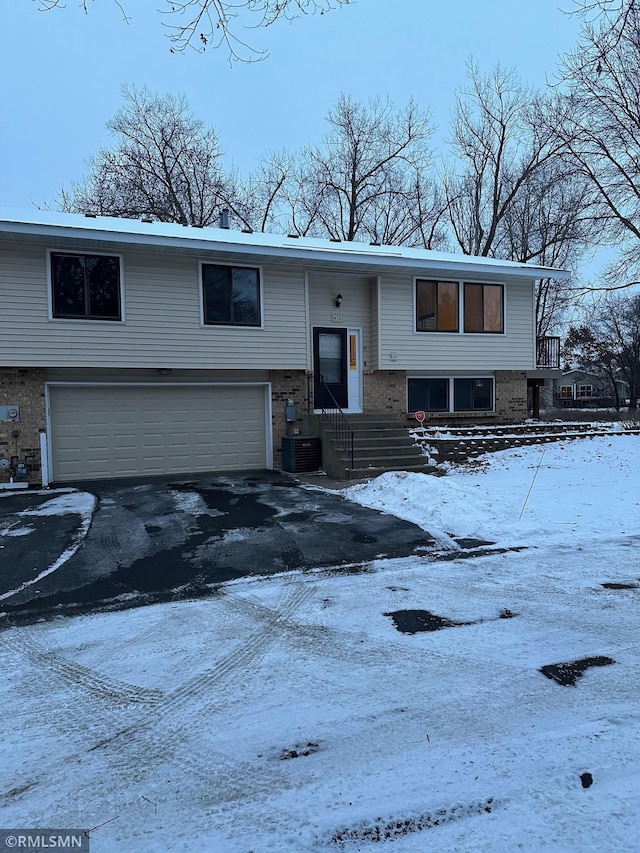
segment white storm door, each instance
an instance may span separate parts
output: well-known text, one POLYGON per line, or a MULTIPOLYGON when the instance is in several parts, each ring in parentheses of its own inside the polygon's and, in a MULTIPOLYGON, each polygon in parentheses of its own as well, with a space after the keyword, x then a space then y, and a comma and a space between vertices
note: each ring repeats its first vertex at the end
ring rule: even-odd
POLYGON ((362 382, 363 378, 362 363, 362 342, 361 330, 358 328, 348 328, 347 333, 347 376, 348 398, 348 411, 353 412, 362 412, 363 397, 362 382))

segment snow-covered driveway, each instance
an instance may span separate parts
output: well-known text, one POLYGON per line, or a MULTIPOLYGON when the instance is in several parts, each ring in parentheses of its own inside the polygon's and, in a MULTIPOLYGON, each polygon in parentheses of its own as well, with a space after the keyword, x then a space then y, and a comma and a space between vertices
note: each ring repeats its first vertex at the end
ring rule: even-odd
POLYGON ((638 438, 622 437, 549 446, 542 461, 538 447, 490 456, 488 471, 455 472, 439 480, 419 475, 388 475, 348 494, 366 503, 384 500, 386 510, 420 522, 430 533, 496 539, 502 545, 527 545, 525 550, 443 562, 417 556, 376 561, 362 574, 293 573, 229 582, 212 598, 67 619, 3 631, 0 636, 2 725, 0 805, 4 827, 99 827, 91 831, 92 851, 255 851, 376 850, 380 836, 393 851, 633 850, 640 839, 640 739, 638 609, 640 604, 638 438), (461 624, 429 632, 399 633, 390 614, 419 609, 461 624), (539 671, 545 665, 608 657, 616 663, 588 668, 573 686, 562 686, 539 671), (517 521, 535 473, 536 481, 521 519, 517 521))

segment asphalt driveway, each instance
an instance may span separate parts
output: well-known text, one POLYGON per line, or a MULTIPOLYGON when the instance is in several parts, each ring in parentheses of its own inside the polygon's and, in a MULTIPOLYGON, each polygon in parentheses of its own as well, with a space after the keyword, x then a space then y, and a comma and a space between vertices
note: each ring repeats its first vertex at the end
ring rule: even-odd
POLYGON ((375 558, 403 557, 433 551, 436 544, 426 532, 412 524, 344 500, 339 494, 305 486, 283 473, 267 471, 183 478, 85 483, 77 490, 0 494, 0 611, 5 625, 53 616, 214 594, 218 584, 248 575, 271 575, 291 570, 364 571, 375 558))

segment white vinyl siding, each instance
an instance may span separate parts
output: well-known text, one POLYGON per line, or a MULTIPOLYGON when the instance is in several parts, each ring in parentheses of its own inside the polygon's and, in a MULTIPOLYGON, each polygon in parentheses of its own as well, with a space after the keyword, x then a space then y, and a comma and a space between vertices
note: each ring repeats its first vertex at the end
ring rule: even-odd
POLYGON ((174 386, 106 385, 91 386, 79 385, 49 385, 49 397, 52 480, 67 481, 225 470, 258 469, 268 467, 265 386, 174 386))
MULTIPOLYGON (((431 334, 415 331, 415 291, 414 278, 408 274, 387 275, 382 278, 380 313, 381 317, 380 369, 426 370, 451 372, 464 371, 526 370, 535 368, 535 337, 533 325, 533 282, 522 280, 510 281, 505 284, 505 334, 442 332, 431 334), (393 361, 390 356, 392 352, 398 355, 393 361)), ((502 283, 492 279, 490 283, 502 283)))
POLYGON ((379 298, 380 282, 379 277, 375 277, 370 284, 370 315, 369 319, 370 339, 370 348, 369 357, 364 365, 365 370, 374 370, 379 368, 380 353, 379 350, 379 328, 380 324, 379 307, 379 298))
POLYGON ((366 369, 369 363, 371 343, 370 326, 370 278, 308 274, 310 340, 312 327, 338 328, 353 327, 362 329, 362 351, 366 369), (338 293, 342 294, 342 304, 338 309, 335 305, 335 298, 338 293), (334 315, 339 315, 341 320, 331 320, 334 315))
POLYGON ((47 247, 40 245, 12 243, 0 245, 0 288, 3 294, 3 309, 0 313, 0 332, 6 366, 84 366, 261 369, 305 369, 307 352, 303 269, 279 265, 262 266, 264 328, 201 326, 199 261, 217 261, 202 255, 173 255, 169 253, 122 252, 126 321, 122 323, 100 323, 80 319, 51 321, 48 316, 48 280, 46 267, 47 247))

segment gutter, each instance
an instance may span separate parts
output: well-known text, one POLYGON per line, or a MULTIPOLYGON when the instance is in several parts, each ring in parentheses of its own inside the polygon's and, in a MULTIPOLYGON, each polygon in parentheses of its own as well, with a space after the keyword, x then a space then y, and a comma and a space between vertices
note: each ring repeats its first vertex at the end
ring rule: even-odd
POLYGON ((78 221, 69 224, 34 222, 6 219, 0 220, 0 233, 48 238, 72 239, 84 242, 101 240, 108 243, 123 243, 132 246, 190 249, 194 251, 249 258, 267 256, 274 260, 320 263, 331 266, 370 267, 372 271, 389 268, 398 269, 445 271, 452 274, 498 275, 504 277, 537 279, 542 278, 569 279, 569 271, 495 259, 434 252, 427 256, 428 250, 415 250, 414 258, 409 254, 412 250, 402 247, 341 243, 322 245, 306 245, 302 242, 308 238, 282 237, 282 241, 290 241, 292 245, 278 245, 267 241, 274 236, 258 232, 246 235, 235 232, 240 239, 227 239, 232 234, 224 229, 214 229, 223 232, 225 239, 214 238, 208 239, 199 236, 202 229, 166 223, 148 223, 174 229, 184 229, 184 234, 160 234, 146 233, 138 220, 116 220, 130 227, 121 230, 102 226, 102 219, 109 221, 109 217, 100 217, 100 228, 87 227, 81 215, 68 215, 78 221))

